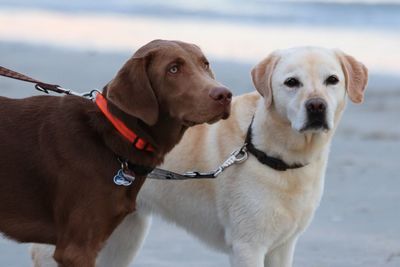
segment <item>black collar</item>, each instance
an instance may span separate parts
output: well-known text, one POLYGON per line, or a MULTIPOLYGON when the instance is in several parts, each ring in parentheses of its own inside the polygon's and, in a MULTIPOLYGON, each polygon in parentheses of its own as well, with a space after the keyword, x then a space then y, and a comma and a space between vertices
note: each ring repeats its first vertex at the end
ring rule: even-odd
POLYGON ((245 142, 246 144, 247 151, 254 155, 258 160, 259 162, 272 168, 278 171, 285 171, 289 169, 295 169, 300 168, 306 166, 304 165, 296 163, 291 165, 290 165, 285 162, 281 159, 274 157, 269 156, 264 152, 260 150, 257 149, 252 142, 252 125, 254 120, 254 116, 248 128, 248 129, 245 142))

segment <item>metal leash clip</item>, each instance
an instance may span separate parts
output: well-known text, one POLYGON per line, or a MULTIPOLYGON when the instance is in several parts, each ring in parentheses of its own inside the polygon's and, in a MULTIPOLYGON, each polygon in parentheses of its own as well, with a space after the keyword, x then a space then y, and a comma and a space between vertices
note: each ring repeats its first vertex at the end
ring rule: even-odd
POLYGON ((211 172, 203 173, 195 171, 184 172, 186 173, 182 174, 187 177, 196 178, 215 178, 220 174, 227 168, 234 164, 238 164, 243 162, 247 160, 248 156, 246 145, 245 143, 242 147, 232 152, 228 158, 215 170, 211 172))
POLYGON ((97 93, 101 92, 95 89, 88 92, 80 93, 74 91, 69 89, 67 89, 57 85, 51 85, 39 83, 35 85, 35 89, 44 93, 49 94, 49 91, 51 91, 62 94, 69 95, 77 96, 89 99, 90 100, 94 100, 97 93))

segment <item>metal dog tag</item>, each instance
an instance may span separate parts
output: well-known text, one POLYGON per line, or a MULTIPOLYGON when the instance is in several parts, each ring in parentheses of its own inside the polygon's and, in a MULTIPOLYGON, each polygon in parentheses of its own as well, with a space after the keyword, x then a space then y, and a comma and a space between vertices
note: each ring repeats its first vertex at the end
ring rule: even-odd
POLYGON ((116 185, 125 186, 130 186, 135 179, 135 177, 127 174, 121 169, 120 169, 114 177, 114 179, 113 180, 116 185))

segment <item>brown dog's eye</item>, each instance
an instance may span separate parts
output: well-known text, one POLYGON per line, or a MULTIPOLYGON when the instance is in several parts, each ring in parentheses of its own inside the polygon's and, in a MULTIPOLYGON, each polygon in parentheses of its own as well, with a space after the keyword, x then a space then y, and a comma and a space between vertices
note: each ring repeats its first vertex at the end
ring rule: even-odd
POLYGON ((338 83, 339 81, 338 77, 336 75, 332 75, 330 76, 325 80, 325 84, 328 85, 334 85, 338 83))
POLYGON ((204 67, 207 71, 210 67, 210 66, 209 62, 204 62, 204 67))
POLYGON ((299 87, 301 85, 300 81, 296 78, 291 77, 291 78, 286 79, 284 83, 287 86, 291 88, 295 87, 299 87))
POLYGON ((179 69, 178 65, 175 65, 171 66, 168 70, 169 73, 174 74, 178 73, 179 69))

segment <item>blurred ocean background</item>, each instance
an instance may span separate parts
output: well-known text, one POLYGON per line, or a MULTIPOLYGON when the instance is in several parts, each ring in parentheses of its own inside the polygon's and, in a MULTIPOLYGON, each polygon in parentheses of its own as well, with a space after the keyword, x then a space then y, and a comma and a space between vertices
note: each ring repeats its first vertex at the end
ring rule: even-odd
POLYGON ((75 0, 38 0, 34 1, 20 0, 1 0, 0 4, 4 7, 17 8, 37 8, 65 12, 115 13, 133 16, 137 15, 161 18, 185 18, 201 20, 209 20, 207 19, 253 24, 300 25, 326 27, 350 27, 364 29, 393 30, 400 30, 400 0, 383 1, 375 0, 282 0, 204 0, 200 1, 196 0, 116 0, 112 1, 100 0, 87 0, 83 1, 75 0))
MULTIPOLYGON (((295 266, 312 267, 400 267, 400 182, 398 161, 400 146, 400 0, 301 0, 297 1, 247 0, 114 0, 0 0, 0 65, 25 73, 35 78, 78 90, 100 88, 110 80, 123 63, 138 47, 156 38, 178 39, 199 44, 210 60, 217 77, 237 94, 254 90, 249 75, 252 67, 275 49, 306 45, 314 45, 342 49, 367 65, 371 74, 365 102, 362 106, 349 105, 334 141, 326 179, 326 186, 321 205, 311 226, 300 239, 295 256, 295 266)), ((165 267, 169 266, 214 267, 229 266, 227 257, 208 248, 183 231, 156 218, 145 245, 132 267, 165 267)), ((31 267, 26 245, 20 245, 0 237, 0 267, 31 267)), ((37 94, 31 85, 0 77, 0 96, 23 97, 37 94)))
POLYGON ((4 41, 26 42, 42 45, 54 45, 62 47, 105 51, 131 51, 144 43, 156 38, 179 39, 195 42, 207 51, 207 54, 219 58, 232 59, 253 64, 262 56, 275 49, 301 45, 318 45, 342 49, 364 61, 372 71, 400 76, 400 56, 398 50, 400 43, 400 0, 354 0, 308 0, 290 1, 256 0, 172 0, 168 1, 156 0, 118 0, 114 1, 96 0, 81 1, 75 0, 39 0, 35 1, 23 0, 0 0, 0 37, 4 41))

